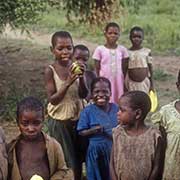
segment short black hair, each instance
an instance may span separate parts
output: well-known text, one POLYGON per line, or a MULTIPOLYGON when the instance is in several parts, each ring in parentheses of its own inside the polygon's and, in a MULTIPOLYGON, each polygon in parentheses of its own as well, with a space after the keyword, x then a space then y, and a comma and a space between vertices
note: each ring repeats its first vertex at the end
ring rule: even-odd
POLYGON ((99 82, 102 81, 107 83, 109 87, 109 88, 111 92, 111 82, 109 81, 110 80, 104 77, 97 77, 94 79, 93 80, 90 87, 91 87, 91 94, 93 90, 95 85, 99 82))
POLYGON ((141 109, 142 111, 142 119, 146 119, 145 118, 149 112, 151 108, 151 101, 148 95, 149 94, 144 93, 146 92, 140 91, 130 91, 125 93, 120 97, 127 97, 129 99, 130 107, 135 110, 137 109, 141 109))
POLYGON ((144 31, 141 27, 137 26, 133 26, 135 27, 131 28, 130 33, 130 37, 131 35, 134 31, 138 31, 142 32, 142 33, 144 37, 144 31))
POLYGON ((52 46, 54 47, 56 44, 57 38, 67 38, 71 39, 72 43, 73 43, 72 37, 70 33, 66 31, 59 31, 55 32, 52 36, 51 41, 52 46))
POLYGON ((74 46, 74 51, 77 49, 84 51, 88 51, 90 54, 90 52, 87 46, 86 46, 82 44, 77 44, 79 45, 74 46))
POLYGON ((105 27, 105 32, 107 32, 110 27, 117 27, 120 31, 120 27, 117 23, 113 22, 109 22, 105 27))
POLYGON ((42 115, 44 118, 44 107, 40 100, 34 97, 30 96, 24 98, 19 102, 17 103, 16 118, 17 123, 18 123, 20 115, 22 112, 27 110, 34 111, 42 111, 42 115))

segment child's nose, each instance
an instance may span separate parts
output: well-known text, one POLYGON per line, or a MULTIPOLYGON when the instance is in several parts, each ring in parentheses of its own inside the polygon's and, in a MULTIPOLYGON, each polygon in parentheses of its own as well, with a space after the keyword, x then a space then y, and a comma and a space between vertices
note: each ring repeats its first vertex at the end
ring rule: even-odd
POLYGON ((29 131, 34 131, 34 129, 35 129, 33 125, 29 125, 28 128, 29 131))
POLYGON ((67 47, 66 49, 65 47, 63 50, 63 53, 67 53, 68 51, 67 47))
POLYGON ((100 96, 104 96, 104 94, 101 90, 98 94, 100 96))

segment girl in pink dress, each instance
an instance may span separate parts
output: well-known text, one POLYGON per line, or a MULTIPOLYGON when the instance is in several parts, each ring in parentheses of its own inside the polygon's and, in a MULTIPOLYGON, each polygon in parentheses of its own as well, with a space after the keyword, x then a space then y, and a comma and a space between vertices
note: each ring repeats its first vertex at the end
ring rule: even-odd
POLYGON ((119 25, 113 22, 111 22, 106 25, 104 33, 106 40, 106 41, 105 45, 101 45, 96 48, 93 55, 93 59, 95 60, 95 65, 97 76, 103 76, 109 79, 111 83, 112 91, 112 93, 110 101, 114 103, 118 103, 118 99, 120 98, 124 91, 124 75, 127 71, 128 53, 127 49, 123 46, 117 44, 120 34, 120 29, 119 25))

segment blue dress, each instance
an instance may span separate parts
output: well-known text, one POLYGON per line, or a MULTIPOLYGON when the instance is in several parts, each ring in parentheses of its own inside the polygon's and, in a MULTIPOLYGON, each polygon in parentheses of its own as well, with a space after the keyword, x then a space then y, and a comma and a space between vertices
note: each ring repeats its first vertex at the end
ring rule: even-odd
POLYGON ((103 126, 104 130, 102 133, 100 133, 89 136, 89 144, 86 156, 87 178, 89 180, 110 180, 109 166, 112 143, 112 128, 116 127, 118 123, 117 122, 117 117, 118 107, 116 104, 110 103, 110 109, 107 113, 94 104, 92 104, 88 106, 81 112, 80 117, 77 128, 78 132, 83 131, 81 130, 89 129, 95 126, 99 125, 103 126))

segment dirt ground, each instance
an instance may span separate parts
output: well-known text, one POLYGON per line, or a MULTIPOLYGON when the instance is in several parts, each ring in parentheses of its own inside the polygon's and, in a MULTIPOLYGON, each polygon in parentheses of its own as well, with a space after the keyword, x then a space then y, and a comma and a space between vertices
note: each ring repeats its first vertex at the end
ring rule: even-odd
MULTIPOLYGON (((18 96, 32 94, 40 94, 41 98, 45 98, 44 82, 43 75, 44 69, 47 65, 51 63, 50 59, 52 59, 49 49, 51 34, 42 35, 38 33, 31 33, 31 39, 26 36, 27 35, 22 35, 18 32, 15 33, 8 30, 3 34, 3 44, 1 41, 0 50, 0 94, 1 98, 11 95, 16 97, 18 96), (27 44, 20 43, 22 40, 27 40, 31 42, 27 44), (38 47, 41 46, 41 48, 38 47)), ((154 69, 160 69, 169 75, 171 75, 169 80, 163 81, 155 81, 155 85, 159 93, 160 105, 164 104, 168 102, 173 99, 173 95, 176 91, 175 84, 177 73, 180 68, 180 57, 168 56, 163 57, 161 56, 154 56, 154 62, 153 60, 154 69)), ((9 122, 9 121, 4 120, 2 116, 0 116, 0 124, 6 132, 7 141, 11 140, 18 133, 17 128, 14 121, 9 122)), ((87 45, 92 52, 97 45, 83 40, 75 39, 75 44, 80 43, 87 45)), ((5 105, 0 102, 0 115, 2 111, 3 112, 5 105)))

